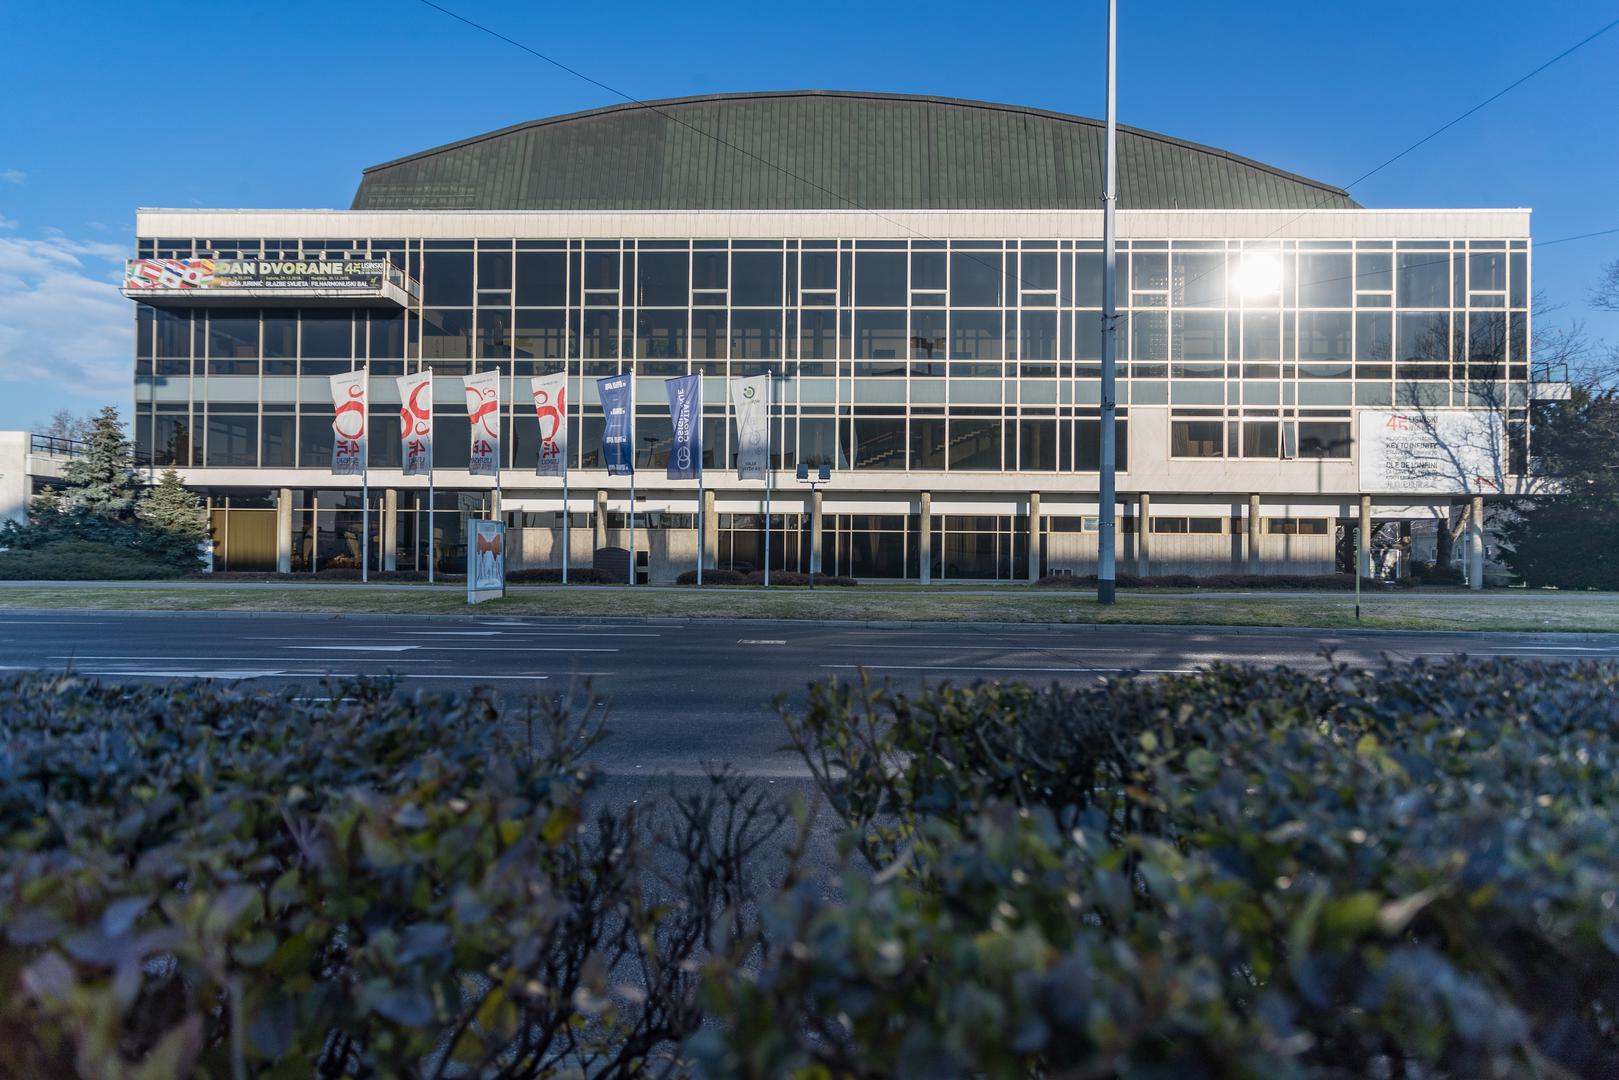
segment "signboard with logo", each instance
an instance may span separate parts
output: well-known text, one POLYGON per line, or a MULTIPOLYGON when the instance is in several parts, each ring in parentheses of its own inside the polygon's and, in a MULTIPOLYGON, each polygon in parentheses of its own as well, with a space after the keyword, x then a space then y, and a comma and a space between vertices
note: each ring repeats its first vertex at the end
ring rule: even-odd
POLYGON ((367 413, 367 378, 363 370, 331 375, 329 379, 334 411, 332 469, 333 475, 365 475, 367 463, 368 418, 367 413))
POLYGON ((702 374, 698 373, 665 381, 673 432, 672 447, 666 471, 666 479, 700 479, 702 467, 701 415, 702 411, 702 374))
POLYGON ((468 543, 467 598, 470 605, 505 595, 505 562, 504 539, 505 527, 502 522, 485 519, 473 519, 469 524, 468 543))
POLYGON ((1505 475, 1508 459, 1505 430, 1499 413, 1482 409, 1413 409, 1409 410, 1363 410, 1359 417, 1359 452, 1360 490, 1367 493, 1456 494, 1496 494, 1508 489, 1514 479, 1505 475))
POLYGON ((194 259, 143 259, 126 261, 125 290, 324 289, 375 291, 382 287, 386 265, 384 260, 336 260, 328 261, 194 259))

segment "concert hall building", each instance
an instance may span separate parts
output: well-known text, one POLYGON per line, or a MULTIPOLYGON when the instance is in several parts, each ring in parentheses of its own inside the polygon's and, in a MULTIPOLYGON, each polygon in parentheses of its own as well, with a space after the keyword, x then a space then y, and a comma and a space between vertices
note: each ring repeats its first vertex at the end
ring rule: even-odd
MULTIPOLYGON (((355 564, 361 540, 361 477, 332 475, 331 374, 368 370, 371 567, 464 571, 467 516, 504 515, 513 567, 560 565, 562 484, 534 476, 538 437, 528 377, 566 369, 570 377, 571 565, 629 542, 630 483, 603 470, 598 376, 636 373, 635 547, 647 581, 668 581, 697 564, 699 516, 706 524, 706 566, 753 570, 764 556, 764 484, 737 479, 728 378, 772 374, 771 562, 777 568, 911 580, 1020 579, 1095 569, 1102 322, 1102 123, 1024 106, 888 94, 785 92, 729 94, 618 106, 520 124, 367 168, 348 210, 140 209, 126 295, 135 301, 134 433, 144 461, 175 468, 210 501, 219 569, 296 571, 355 564), (428 478, 401 474, 396 376, 429 368, 435 377, 435 537, 428 538, 428 478), (704 485, 664 479, 671 432, 663 379, 705 374, 704 485), (504 423, 501 482, 468 475, 468 427, 460 376, 490 369, 502 374, 504 423), (831 480, 815 495, 794 477, 797 464, 831 465, 831 480), (218 274, 213 288, 184 279, 200 266, 218 274)), ((1545 389, 1529 365, 1530 215, 1528 210, 1363 208, 1342 190, 1217 148, 1121 127, 1117 218, 1119 570, 1132 573, 1326 573, 1342 566, 1357 527, 1373 526, 1389 550, 1455 502, 1520 488, 1527 461, 1527 407, 1545 389)))

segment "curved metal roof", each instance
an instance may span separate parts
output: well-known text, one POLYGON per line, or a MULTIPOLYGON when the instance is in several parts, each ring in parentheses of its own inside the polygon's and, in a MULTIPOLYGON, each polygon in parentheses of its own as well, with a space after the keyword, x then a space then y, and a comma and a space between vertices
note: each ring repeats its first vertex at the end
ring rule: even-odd
MULTIPOLYGON (((1100 121, 1026 107, 923 96, 829 91, 795 91, 712 95, 614 106, 524 123, 371 167, 364 174, 351 208, 358 210, 521 210, 1092 209, 1098 207, 1102 181, 1104 125, 1100 121)), ((1120 209, 1296 209, 1357 207, 1343 190, 1210 147, 1122 126, 1118 129, 1120 209)))

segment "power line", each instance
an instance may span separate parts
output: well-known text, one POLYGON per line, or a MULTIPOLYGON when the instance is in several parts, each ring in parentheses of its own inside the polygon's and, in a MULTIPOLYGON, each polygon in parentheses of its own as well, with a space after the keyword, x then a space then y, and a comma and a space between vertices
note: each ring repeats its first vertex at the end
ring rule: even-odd
POLYGON ((1615 227, 1561 238, 1553 240, 1535 243, 1535 248, 1543 248, 1548 246, 1601 236, 1619 233, 1619 227, 1615 227))

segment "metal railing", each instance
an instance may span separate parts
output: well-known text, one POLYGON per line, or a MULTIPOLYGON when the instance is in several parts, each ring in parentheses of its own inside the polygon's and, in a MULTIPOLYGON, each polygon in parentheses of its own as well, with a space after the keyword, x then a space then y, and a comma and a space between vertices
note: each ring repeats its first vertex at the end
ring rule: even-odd
POLYGON ((1531 381, 1537 383, 1566 383, 1568 379, 1568 366, 1566 362, 1545 362, 1534 365, 1531 370, 1531 381))
POLYGON ((74 457, 81 456, 87 452, 88 446, 84 440, 40 434, 31 434, 30 453, 61 457, 74 457))

